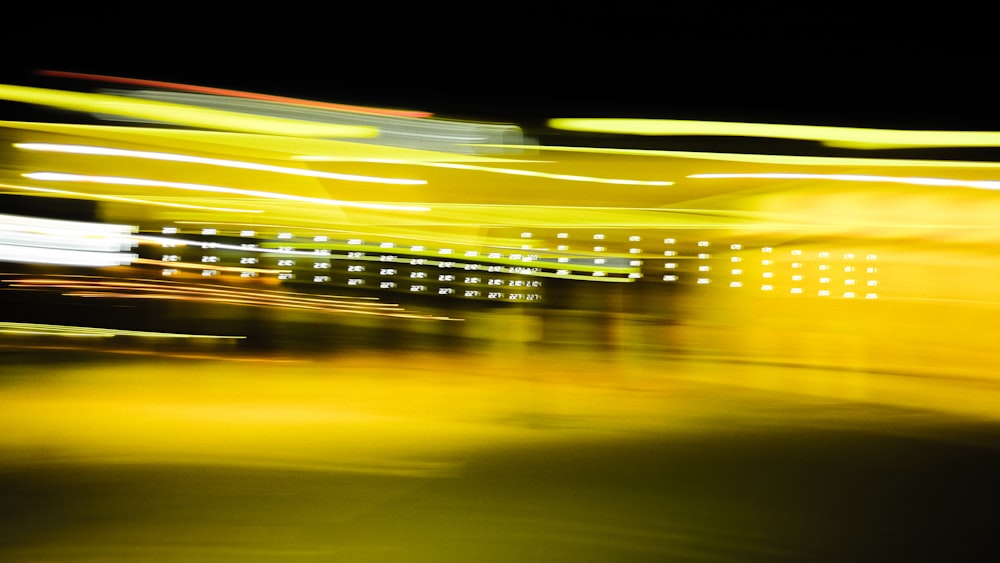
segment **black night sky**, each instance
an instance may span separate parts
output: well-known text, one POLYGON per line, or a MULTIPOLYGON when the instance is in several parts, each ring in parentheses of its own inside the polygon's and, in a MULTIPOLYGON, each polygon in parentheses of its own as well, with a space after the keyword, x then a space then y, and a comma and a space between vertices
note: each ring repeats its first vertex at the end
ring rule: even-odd
POLYGON ((5 83, 54 86, 54 81, 37 79, 31 72, 42 68, 192 83, 349 103, 424 109, 445 116, 511 121, 531 126, 559 116, 651 117, 941 129, 988 129, 1000 126, 989 84, 992 53, 980 37, 983 15, 938 11, 878 15, 830 4, 791 9, 757 2, 736 7, 702 3, 697 7, 640 8, 606 4, 585 8, 567 2, 527 6, 484 5, 453 11, 416 5, 402 8, 383 3, 331 7, 299 3, 270 4, 266 8, 178 3, 155 5, 100 1, 57 9, 37 5, 19 7, 5 29, 3 75, 5 83))

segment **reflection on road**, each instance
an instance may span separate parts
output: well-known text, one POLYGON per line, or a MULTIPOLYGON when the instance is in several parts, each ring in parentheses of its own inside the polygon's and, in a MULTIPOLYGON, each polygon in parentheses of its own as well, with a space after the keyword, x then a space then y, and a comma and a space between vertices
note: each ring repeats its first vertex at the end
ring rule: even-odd
POLYGON ((42 362, 36 352, 10 351, 0 395, 4 433, 2 550, 6 560, 189 560, 200 557, 218 561, 439 560, 711 560, 876 559, 935 547, 911 531, 937 526, 937 536, 975 550, 987 540, 986 525, 949 507, 960 504, 984 505, 997 499, 984 490, 1000 465, 1000 435, 986 405, 997 404, 998 386, 974 382, 696 359, 645 359, 630 355, 536 354, 516 346, 499 353, 447 354, 433 351, 353 352, 301 360, 283 357, 204 360, 62 351, 42 362))

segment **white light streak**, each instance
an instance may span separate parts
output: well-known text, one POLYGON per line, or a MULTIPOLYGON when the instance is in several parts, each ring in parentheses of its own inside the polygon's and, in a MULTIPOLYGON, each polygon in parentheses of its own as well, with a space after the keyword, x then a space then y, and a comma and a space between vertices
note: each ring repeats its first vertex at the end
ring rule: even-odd
POLYGON ((299 196, 278 193, 217 186, 132 178, 104 176, 95 176, 49 172, 34 172, 22 174, 27 178, 44 181, 86 182, 91 183, 166 188, 246 196, 330 206, 402 211, 429 211, 430 207, 356 202, 299 196))
POLYGON ((416 179, 388 178, 336 173, 271 165, 249 162, 210 158, 179 154, 142 151, 93 146, 40 143, 14 143, 15 147, 24 150, 59 153, 125 157, 209 165, 309 177, 348 181, 405 185, 424 185, 427 181, 416 179))

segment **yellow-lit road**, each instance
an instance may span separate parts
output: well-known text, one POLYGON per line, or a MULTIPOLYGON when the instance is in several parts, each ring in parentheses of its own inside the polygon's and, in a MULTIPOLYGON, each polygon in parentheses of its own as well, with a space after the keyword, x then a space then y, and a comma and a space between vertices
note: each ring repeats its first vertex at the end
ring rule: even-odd
POLYGON ((1000 163, 878 156, 869 149, 992 147, 997 135, 664 121, 552 121, 560 129, 626 134, 748 136, 824 142, 854 156, 807 156, 531 146, 514 126, 451 122, 420 113, 365 114, 290 100, 196 89, 159 100, 160 93, 85 94, 0 86, 0 98, 92 113, 127 125, 0 122, 0 197, 15 210, 0 209, 0 561, 890 561, 967 559, 994 545, 1000 450, 999 330, 1000 163))

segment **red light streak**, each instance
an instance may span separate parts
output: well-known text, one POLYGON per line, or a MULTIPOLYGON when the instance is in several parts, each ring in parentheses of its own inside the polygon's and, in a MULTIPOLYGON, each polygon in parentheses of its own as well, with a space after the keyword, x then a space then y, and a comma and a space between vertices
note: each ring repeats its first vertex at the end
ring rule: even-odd
POLYGON ((41 70, 36 73, 45 76, 108 82, 208 94, 275 102, 357 113, 415 118, 422 118, 431 117, 433 113, 424 111, 378 108, 323 102, 234 90, 169 82, 92 74, 50 70, 41 70))

